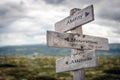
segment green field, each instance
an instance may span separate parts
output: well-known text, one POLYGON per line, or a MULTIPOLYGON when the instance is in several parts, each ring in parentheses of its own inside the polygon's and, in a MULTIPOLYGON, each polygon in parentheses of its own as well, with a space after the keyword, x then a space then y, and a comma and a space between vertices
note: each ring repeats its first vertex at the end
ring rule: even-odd
MULTIPOLYGON (((47 56, 39 55, 35 58, 34 59, 29 57, 30 56, 24 56, 20 55, 18 56, 16 55, 12 56, 8 55, 10 56, 1 56, 0 59, 0 80, 73 80, 72 72, 55 73, 55 60, 58 58, 60 58, 60 56, 47 56)), ((109 56, 100 56, 99 59, 99 66, 94 68, 85 69, 85 80, 120 80, 120 56, 113 56, 115 57, 109 56)))

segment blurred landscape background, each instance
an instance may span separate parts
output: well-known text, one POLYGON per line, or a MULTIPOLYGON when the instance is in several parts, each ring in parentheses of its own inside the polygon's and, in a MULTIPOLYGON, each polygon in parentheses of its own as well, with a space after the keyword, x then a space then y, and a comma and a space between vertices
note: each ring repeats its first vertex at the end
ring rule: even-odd
POLYGON ((0 3, 0 80, 73 80, 73 77, 72 72, 68 72, 58 73, 55 72, 55 65, 56 59, 67 56, 71 55, 71 50, 69 49, 61 48, 57 48, 47 47, 46 43, 46 31, 55 31, 55 23, 69 16, 70 10, 74 8, 84 9, 86 7, 90 5, 94 5, 94 14, 95 20, 87 24, 83 25, 83 34, 88 35, 102 37, 107 38, 109 41, 109 47, 110 47, 109 51, 97 51, 96 53, 98 54, 99 58, 99 64, 97 67, 85 69, 85 80, 120 80, 120 0, 76 0, 72 1, 68 0, 1 0, 0 3))
MULTIPOLYGON (((36 45, 29 45, 15 46, 10 46, 0 47, 0 54, 4 54, 5 56, 5 54, 16 55, 25 55, 36 54, 40 54, 50 56, 61 56, 70 55, 71 53, 71 49, 61 48, 46 47, 48 46, 43 44, 38 44, 36 45)), ((100 55, 107 55, 116 56, 120 56, 120 44, 115 43, 113 44, 109 44, 109 50, 107 51, 98 51, 96 52, 100 55)))
MULTIPOLYGON (((71 53, 70 49, 60 48, 51 48, 46 46, 48 45, 23 45, 21 46, 10 46, 0 47, 0 80, 73 80, 73 77, 72 72, 68 72, 56 73, 55 70, 55 62, 58 58, 70 55, 71 53)), ((99 51, 95 52, 99 55, 99 64, 97 67, 85 69, 85 80, 120 80, 120 44, 109 44, 110 48, 109 51, 99 51)))

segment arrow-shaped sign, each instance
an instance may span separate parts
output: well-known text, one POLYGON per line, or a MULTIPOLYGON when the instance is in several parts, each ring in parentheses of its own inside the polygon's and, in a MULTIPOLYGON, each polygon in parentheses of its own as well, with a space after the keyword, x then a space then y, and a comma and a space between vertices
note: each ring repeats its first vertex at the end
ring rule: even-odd
POLYGON ((94 20, 94 14, 93 9, 93 5, 89 6, 88 7, 76 12, 76 13, 73 14, 75 15, 69 16, 66 18, 60 21, 55 24, 55 30, 59 32, 64 32, 72 29, 79 26, 80 25, 82 25, 89 22, 94 20))
POLYGON ((82 48, 86 49, 90 49, 103 50, 108 50, 109 46, 108 48, 108 39, 99 37, 92 36, 86 35, 77 34, 69 33, 60 33, 51 31, 47 31, 47 42, 48 46, 54 47, 71 48, 84 49, 82 48))
POLYGON ((64 58, 57 59, 56 62, 56 72, 60 72, 69 71, 75 70, 83 68, 94 67, 98 65, 98 59, 97 55, 94 50, 88 50, 90 51, 86 51, 86 52, 74 55, 64 57, 64 58))

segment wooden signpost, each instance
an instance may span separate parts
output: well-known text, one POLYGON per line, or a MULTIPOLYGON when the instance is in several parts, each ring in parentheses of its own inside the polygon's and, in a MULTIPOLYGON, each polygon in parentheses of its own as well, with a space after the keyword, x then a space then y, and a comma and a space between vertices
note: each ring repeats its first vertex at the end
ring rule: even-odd
POLYGON ((82 9, 75 8, 70 11, 70 16, 60 21, 55 24, 55 28, 56 32, 51 31, 47 31, 47 45, 51 47, 57 47, 70 48, 72 49, 72 53, 71 56, 69 56, 62 58, 56 60, 56 70, 57 74, 58 72, 73 71, 73 79, 76 80, 84 80, 85 78, 85 73, 84 68, 94 67, 98 65, 98 58, 96 53, 94 52, 97 50, 108 50, 109 48, 108 43, 108 39, 99 37, 91 36, 87 35, 83 35, 82 30, 82 25, 89 22, 94 20, 94 18, 93 5, 89 6, 88 7, 81 10, 82 9), (65 33, 63 32, 68 32, 66 31, 71 31, 71 33, 65 33))
POLYGON ((93 5, 89 6, 88 7, 83 9, 76 12, 72 15, 71 15, 60 21, 55 24, 55 30, 59 32, 64 32, 75 28, 79 26, 94 20, 94 16, 93 12, 94 14, 93 9, 93 5))
POLYGON ((73 55, 58 59, 56 62, 56 72, 73 71, 71 70, 74 70, 84 68, 94 67, 98 65, 97 56, 95 52, 95 50, 86 50, 88 51, 84 51, 84 53, 75 54, 75 56, 73 53, 73 55))
POLYGON ((107 42, 108 44, 108 39, 104 38, 91 36, 87 35, 84 35, 76 33, 60 33, 51 31, 47 31, 47 40, 48 46, 55 47, 71 48, 81 49, 85 48, 83 49, 93 49, 93 48, 97 50, 108 50, 108 46, 107 42))

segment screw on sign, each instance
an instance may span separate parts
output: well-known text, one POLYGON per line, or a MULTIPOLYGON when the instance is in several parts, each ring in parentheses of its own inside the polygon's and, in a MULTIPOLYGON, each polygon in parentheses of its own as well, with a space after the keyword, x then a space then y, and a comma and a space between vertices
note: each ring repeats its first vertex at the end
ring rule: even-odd
POLYGON ((51 47, 55 47, 70 48, 72 49, 72 53, 71 56, 67 56, 63 58, 57 59, 56 62, 56 72, 59 73, 57 72, 73 71, 73 79, 76 80, 84 80, 85 78, 85 72, 84 70, 85 68, 94 67, 98 65, 98 58, 96 53, 94 52, 97 50, 108 50, 109 48, 108 43, 108 39, 100 37, 98 37, 87 35, 83 35, 82 26, 80 25, 82 25, 89 22, 94 20, 94 18, 93 5, 91 5, 87 7, 81 10, 81 9, 76 8, 72 9, 69 16, 64 19, 60 21, 55 24, 55 30, 58 32, 48 31, 47 32, 47 45, 51 47), (71 33, 64 33, 68 31, 71 31, 71 33))

